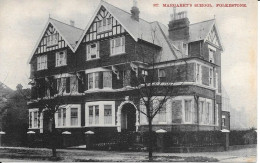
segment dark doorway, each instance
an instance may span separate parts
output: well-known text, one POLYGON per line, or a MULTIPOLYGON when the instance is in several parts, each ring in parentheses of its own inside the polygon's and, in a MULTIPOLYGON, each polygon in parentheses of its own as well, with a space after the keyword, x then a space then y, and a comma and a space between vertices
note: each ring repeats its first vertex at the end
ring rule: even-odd
POLYGON ((121 113, 121 127, 122 131, 135 131, 136 129, 135 122, 136 124, 136 111, 135 107, 131 104, 128 103, 128 104, 123 105, 123 107, 121 113))

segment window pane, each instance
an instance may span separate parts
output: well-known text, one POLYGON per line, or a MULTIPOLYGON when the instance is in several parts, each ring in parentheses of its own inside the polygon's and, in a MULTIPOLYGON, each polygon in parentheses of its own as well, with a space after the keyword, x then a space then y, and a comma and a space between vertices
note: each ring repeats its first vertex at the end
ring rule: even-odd
POLYGON ((63 110, 63 126, 66 126, 66 108, 61 109, 63 110))
POLYGON ((99 106, 95 106, 95 124, 99 124, 99 106))
POLYGON ((104 123, 107 124, 112 124, 112 106, 110 105, 104 105, 104 123))
POLYGON ((58 112, 58 126, 61 126, 61 109, 59 109, 58 112))
POLYGON ((159 112, 159 122, 166 122, 166 104, 164 103, 159 112))
POLYGON ((78 125, 78 108, 71 108, 71 126, 75 126, 78 125))
POLYGON ((88 74, 89 79, 88 80, 88 85, 89 89, 92 89, 93 87, 93 73, 89 73, 91 74, 88 74))
POLYGON ((89 106, 89 124, 92 124, 93 122, 93 106, 89 106))
POLYGON ((103 87, 105 87, 112 88, 112 72, 103 72, 103 87))
POLYGON ((185 100, 185 121, 187 122, 191 122, 191 101, 190 100, 188 101, 185 100))
POLYGON ((38 127, 38 112, 36 112, 38 111, 34 112, 34 127, 38 127))
POLYGON ((99 88, 99 73, 95 73, 95 88, 99 88))

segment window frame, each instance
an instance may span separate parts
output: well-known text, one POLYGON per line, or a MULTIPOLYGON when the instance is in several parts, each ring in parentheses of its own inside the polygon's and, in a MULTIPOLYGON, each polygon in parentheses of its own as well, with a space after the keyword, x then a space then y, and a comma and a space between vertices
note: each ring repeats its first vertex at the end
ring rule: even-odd
POLYGON ((195 66, 195 82, 199 84, 202 84, 202 65, 198 63, 196 63, 195 66))
POLYGON ((123 54, 125 53, 125 36, 120 36, 122 37, 116 37, 110 40, 110 56, 113 56, 123 54), (116 46, 116 40, 119 39, 120 39, 120 45, 118 46, 116 46), (115 48, 116 50, 116 48, 120 49, 121 47, 121 50, 119 50, 116 52, 115 48))
POLYGON ((88 78, 88 90, 92 90, 99 89, 99 82, 100 78, 99 80, 100 76, 100 73, 99 75, 100 72, 99 72, 94 72, 90 73, 87 74, 88 78), (92 75, 92 88, 90 88, 90 74, 92 75), (97 77, 98 79, 96 79, 97 77), (96 85, 97 83, 97 87, 96 85))
POLYGON ((99 42, 94 42, 96 43, 87 44, 86 47, 86 61, 98 59, 100 58, 99 53, 100 49, 99 42), (96 48, 95 53, 96 51, 95 55, 94 52, 92 55, 91 51, 92 53, 91 46, 94 45, 95 45, 96 48), (94 58, 90 57, 93 55, 97 56, 94 58))
POLYGON ((165 82, 166 78, 166 74, 165 69, 158 69, 158 81, 161 82, 165 82), (159 73, 162 72, 164 73, 159 73), (161 77, 161 75, 162 75, 162 76, 161 77))
POLYGON ((56 63, 55 64, 56 67, 60 67, 68 65, 67 64, 67 51, 65 50, 57 52, 56 51, 55 60, 56 63), (64 55, 63 59, 60 58, 60 56, 61 54, 59 53, 63 53, 64 55), (61 62, 63 63, 60 63, 61 62))
POLYGON ((184 109, 184 122, 187 123, 188 123, 192 124, 193 122, 192 121, 193 117, 192 112, 193 114, 193 106, 192 108, 193 104, 192 106, 193 102, 192 101, 194 100, 191 99, 184 99, 184 107, 183 105, 184 109), (186 102, 187 102, 191 103, 189 105, 190 107, 188 112, 186 112, 186 102), (187 121, 186 116, 187 118, 187 113, 188 113, 189 118, 187 121))
POLYGON ((209 68, 209 86, 212 87, 214 86, 213 76, 214 72, 213 68, 209 68))
POLYGON ((107 17, 109 18, 104 18, 101 20, 97 21, 97 33, 100 33, 110 31, 113 29, 112 24, 112 17, 107 17), (110 24, 108 20, 110 19, 110 24))
MULTIPOLYGON (((76 128, 81 127, 81 105, 79 104, 66 104, 68 105, 63 105, 59 107, 59 109, 63 109, 63 111, 66 110, 65 124, 63 125, 58 125, 58 110, 55 114, 55 127, 58 128, 76 128), (73 125, 72 126, 71 115, 71 109, 73 108, 77 109, 77 124, 73 125)), ((63 122, 60 124, 64 123, 64 120, 63 118, 62 120, 63 122)))
POLYGON ((209 48, 209 62, 211 63, 215 63, 214 58, 215 50, 214 50, 211 48, 209 48))
POLYGON ((85 115, 86 119, 85 123, 85 127, 116 127, 116 114, 115 105, 115 101, 96 101, 94 102, 86 102, 85 105, 85 115), (105 105, 110 105, 112 110, 111 109, 112 119, 112 123, 110 124, 106 124, 105 121, 105 105), (98 124, 95 123, 96 108, 97 106, 99 111, 99 117, 98 124), (93 109, 93 116, 92 123, 89 123, 90 111, 91 106, 93 109), (93 107, 94 105, 95 107, 93 107))
POLYGON ((55 46, 58 45, 58 41, 59 37, 58 39, 58 33, 56 33, 54 34, 48 35, 46 38, 46 46, 49 47, 55 46))
POLYGON ((48 60, 47 55, 40 55, 42 56, 38 56, 37 59, 37 71, 48 69, 48 60))

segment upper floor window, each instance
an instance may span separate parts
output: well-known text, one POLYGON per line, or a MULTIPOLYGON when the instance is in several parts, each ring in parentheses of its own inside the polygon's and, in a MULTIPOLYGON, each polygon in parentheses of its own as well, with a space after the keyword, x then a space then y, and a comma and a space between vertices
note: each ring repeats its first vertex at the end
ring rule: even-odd
POLYGON ((112 28, 112 18, 105 18, 97 22, 97 32, 101 32, 109 30, 113 29, 112 28))
POLYGON ((97 73, 92 73, 88 74, 88 89, 100 88, 99 87, 99 72, 95 72, 97 73))
POLYGON ((57 52, 56 55, 56 67, 67 65, 67 56, 66 51, 60 51, 62 52, 57 52))
POLYGON ((47 55, 44 55, 37 57, 37 70, 42 70, 47 69, 47 55))
POLYGON ((56 34, 58 33, 47 36, 47 46, 53 46, 58 44, 58 34, 56 34))
POLYGON ((211 67, 209 70, 209 86, 213 86, 213 69, 211 67))
POLYGON ((87 60, 89 60, 99 58, 99 43, 92 43, 94 44, 87 45, 86 49, 87 51, 87 60))
POLYGON ((199 64, 194 65, 196 66, 195 70, 196 68, 195 73, 195 79, 197 83, 201 83, 202 81, 201 76, 202 72, 201 65, 199 64))
POLYGON ((122 37, 118 37, 111 40, 110 43, 110 49, 111 55, 113 55, 120 54, 125 52, 125 38, 123 35, 122 37))
POLYGON ((215 51, 211 49, 209 49, 209 62, 214 63, 214 53, 215 51))
POLYGON ((106 88, 112 88, 112 72, 108 71, 109 72, 103 72, 103 87, 106 88))
POLYGON ((158 75, 159 79, 159 82, 165 82, 166 76, 165 70, 163 69, 159 69, 158 75))

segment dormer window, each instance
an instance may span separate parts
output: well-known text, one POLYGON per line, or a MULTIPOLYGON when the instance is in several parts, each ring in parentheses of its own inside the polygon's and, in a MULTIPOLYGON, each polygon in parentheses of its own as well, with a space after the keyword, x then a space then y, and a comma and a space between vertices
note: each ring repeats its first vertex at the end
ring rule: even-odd
POLYGON ((67 65, 67 56, 66 51, 60 51, 62 52, 57 52, 56 55, 56 67, 67 65))
POLYGON ((58 34, 56 34, 58 33, 47 36, 47 47, 52 46, 54 46, 58 44, 58 34))
POLYGON ((94 44, 87 45, 86 49, 87 51, 87 57, 86 55, 87 60, 95 59, 99 58, 99 43, 92 43, 94 44))
POLYGON ((112 30, 112 18, 105 18, 97 22, 97 32, 103 32, 108 30, 112 30))

